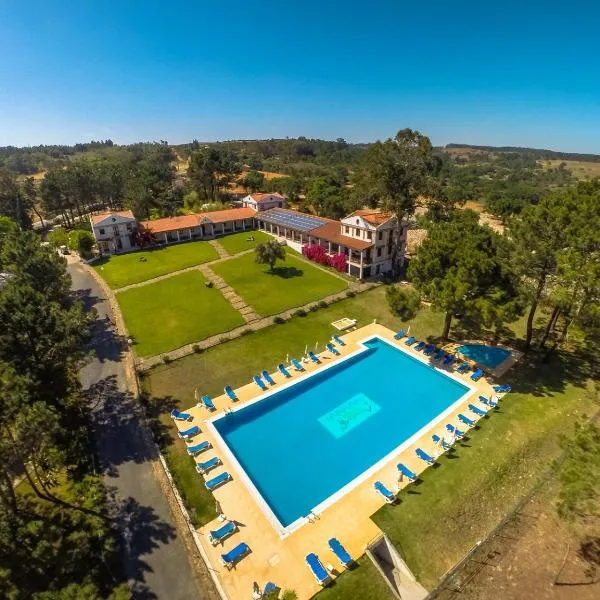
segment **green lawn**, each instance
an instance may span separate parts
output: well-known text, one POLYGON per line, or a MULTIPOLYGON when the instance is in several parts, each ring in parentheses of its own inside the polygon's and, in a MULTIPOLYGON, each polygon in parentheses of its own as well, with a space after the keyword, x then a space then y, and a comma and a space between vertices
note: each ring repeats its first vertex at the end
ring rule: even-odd
POLYGON ((348 282, 317 268, 287 252, 285 263, 279 260, 272 273, 267 265, 256 264, 254 252, 213 265, 212 270, 219 275, 251 306, 260 314, 264 316, 276 314, 290 308, 297 307, 343 290, 347 288, 348 282))
POLYGON ((94 263, 94 267, 113 289, 115 289, 144 281, 182 269, 207 262, 218 258, 218 253, 207 241, 195 241, 168 246, 160 249, 147 250, 111 256, 94 263))
POLYGON ((244 320, 216 288, 207 288, 202 274, 197 271, 191 271, 154 283, 120 292, 117 296, 129 332, 136 342, 135 350, 139 356, 156 355, 234 328, 243 324, 244 320))
MULTIPOLYGON (((513 385, 513 392, 503 400, 499 411, 484 419, 468 440, 458 446, 453 458, 442 457, 439 468, 426 470, 421 484, 410 486, 397 506, 383 508, 372 517, 390 537, 425 587, 433 587, 440 576, 491 530, 524 492, 529 489, 558 453, 558 435, 569 434, 577 417, 595 412, 585 386, 589 373, 576 353, 561 353, 544 366, 538 356, 524 360, 504 378, 513 385)), ((213 498, 197 483, 192 460, 185 456, 184 445, 171 436, 175 429, 165 411, 172 406, 188 407, 193 401, 193 392, 200 373, 204 391, 210 395, 220 394, 227 383, 235 387, 250 381, 251 374, 263 368, 271 369, 288 354, 301 355, 306 344, 325 343, 333 331, 330 322, 342 316, 357 318, 359 326, 375 320, 393 329, 403 325, 387 308, 384 288, 380 287, 309 314, 220 345, 201 354, 189 356, 168 365, 161 365, 144 378, 144 385, 155 407, 164 407, 162 421, 170 434, 167 450, 178 471, 176 476, 197 523, 206 523, 214 514, 213 498)), ((379 575, 364 558, 357 569, 344 574, 331 588, 323 591, 319 599, 387 598, 377 588, 379 575)), ((420 338, 434 339, 441 332, 443 319, 440 313, 424 308, 410 324, 412 333, 420 338)), ((507 337, 521 334, 524 320, 519 320, 506 333, 507 337)), ((460 331, 461 322, 456 322, 454 331, 460 331)))
POLYGON ((229 254, 234 255, 247 250, 253 249, 260 243, 274 239, 274 238, 263 232, 258 230, 248 230, 248 231, 231 234, 222 237, 217 240, 227 251, 229 254), (250 237, 254 237, 254 240, 250 241, 250 237))

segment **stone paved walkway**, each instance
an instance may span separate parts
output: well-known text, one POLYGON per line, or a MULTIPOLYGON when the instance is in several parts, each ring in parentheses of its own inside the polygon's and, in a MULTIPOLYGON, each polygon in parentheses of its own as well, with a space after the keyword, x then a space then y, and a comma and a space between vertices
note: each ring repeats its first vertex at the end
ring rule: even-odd
MULTIPOLYGON (((145 371, 164 362, 165 355, 171 360, 175 360, 194 353, 194 345, 204 350, 217 345, 227 340, 231 340, 239 337, 246 333, 248 330, 257 331, 272 325, 275 317, 279 317, 286 320, 290 319, 297 310, 302 309, 307 310, 310 306, 315 304, 314 301, 299 307, 294 307, 278 314, 267 317, 260 317, 246 324, 230 331, 218 334, 198 342, 187 345, 163 354, 144 358, 138 358, 136 364, 138 371, 145 371)), ((346 298, 347 291, 351 290, 357 293, 361 293, 382 284, 370 282, 371 283, 350 282, 348 290, 331 295, 323 298, 328 304, 346 298)))
POLYGON ((220 244, 218 240, 214 239, 216 240, 209 240, 209 244, 214 247, 217 252, 219 256, 219 258, 223 259, 231 257, 233 255, 230 255, 228 251, 220 244))

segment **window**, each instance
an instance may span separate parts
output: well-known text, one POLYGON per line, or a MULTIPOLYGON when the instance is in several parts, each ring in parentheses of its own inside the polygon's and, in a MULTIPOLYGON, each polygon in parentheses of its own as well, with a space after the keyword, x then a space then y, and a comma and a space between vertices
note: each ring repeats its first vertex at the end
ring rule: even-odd
POLYGON ((360 224, 360 221, 357 217, 356 222, 357 225, 360 224))
POLYGON ((104 228, 100 228, 99 230, 99 234, 102 235, 106 234, 105 233, 105 229, 104 228))
POLYGON ((345 226, 345 233, 348 234, 350 233, 350 228, 349 226, 345 226))
POLYGON ((367 239, 370 240, 372 239, 372 233, 369 231, 367 231, 366 234, 367 239))
POLYGON ((358 228, 356 228, 356 237, 360 237, 360 229, 358 228))
POLYGON ((127 224, 126 227, 127 231, 130 232, 132 231, 132 226, 131 224, 127 224))
POLYGON ((382 253, 382 247, 378 247, 377 250, 377 257, 381 257, 382 253))
POLYGON ((383 231, 379 231, 378 234, 378 239, 380 242, 383 238, 383 231))

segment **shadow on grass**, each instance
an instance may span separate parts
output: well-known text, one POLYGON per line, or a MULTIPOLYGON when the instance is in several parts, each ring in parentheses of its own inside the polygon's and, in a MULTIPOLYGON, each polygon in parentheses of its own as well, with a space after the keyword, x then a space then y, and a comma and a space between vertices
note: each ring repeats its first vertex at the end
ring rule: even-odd
POLYGON ((289 266, 283 267, 282 266, 273 268, 273 270, 268 270, 264 272, 268 275, 279 277, 283 279, 288 279, 296 277, 300 277, 304 274, 303 270, 296 268, 298 267, 289 266))

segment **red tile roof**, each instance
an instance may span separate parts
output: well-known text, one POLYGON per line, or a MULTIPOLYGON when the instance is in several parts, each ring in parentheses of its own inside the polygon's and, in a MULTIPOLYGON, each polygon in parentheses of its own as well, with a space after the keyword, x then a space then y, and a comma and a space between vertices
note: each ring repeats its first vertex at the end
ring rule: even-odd
POLYGON ((107 212, 96 215, 91 216, 91 220, 93 224, 95 224, 103 220, 112 216, 120 216, 126 218, 135 219, 135 218, 131 210, 126 210, 124 211, 117 211, 107 212))
POLYGON ((374 245, 373 243, 368 241, 356 239, 342 234, 341 224, 336 221, 328 220, 327 223, 308 232, 312 237, 318 237, 331 242, 344 245, 355 250, 364 250, 374 245))
POLYGON ((278 198, 283 200, 285 198, 280 194, 275 192, 273 193, 256 193, 248 194, 259 204, 267 200, 267 197, 273 197, 278 198))
POLYGON ((375 226, 381 225, 394 218, 394 214, 389 212, 382 212, 374 210, 361 209, 355 211, 346 217, 358 216, 362 218, 369 223, 375 226))
POLYGON ((150 230, 155 233, 163 233, 176 230, 197 227, 207 222, 214 224, 251 218, 257 214, 256 211, 250 208, 238 208, 234 209, 229 209, 171 217, 140 222, 142 227, 150 230))

